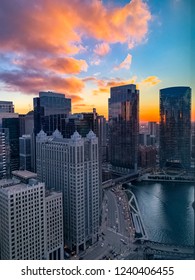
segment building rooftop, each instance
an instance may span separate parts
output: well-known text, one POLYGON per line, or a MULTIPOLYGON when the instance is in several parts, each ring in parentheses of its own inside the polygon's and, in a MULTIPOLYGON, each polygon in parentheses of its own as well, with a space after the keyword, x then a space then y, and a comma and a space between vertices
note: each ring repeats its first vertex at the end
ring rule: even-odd
POLYGON ((20 181, 20 180, 13 178, 15 179, 1 179, 0 182, 0 188, 4 188, 10 186, 15 185, 21 182, 20 181))
POLYGON ((4 187, 3 189, 4 193, 14 192, 19 191, 26 190, 29 185, 27 185, 23 183, 20 183, 15 185, 4 187))
POLYGON ((26 170, 15 170, 17 171, 12 171, 12 174, 16 176, 20 177, 24 179, 29 179, 38 177, 37 176, 37 174, 26 170))

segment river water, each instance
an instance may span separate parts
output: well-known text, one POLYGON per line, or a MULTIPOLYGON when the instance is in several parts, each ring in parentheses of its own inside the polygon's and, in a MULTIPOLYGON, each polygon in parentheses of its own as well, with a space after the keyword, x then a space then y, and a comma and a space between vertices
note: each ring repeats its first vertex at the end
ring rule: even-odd
POLYGON ((194 199, 194 183, 180 183, 162 182, 158 183, 150 182, 140 182, 129 188, 130 188, 136 196, 142 217, 148 236, 149 240, 170 244, 185 245, 194 245, 194 212, 192 206, 194 199))

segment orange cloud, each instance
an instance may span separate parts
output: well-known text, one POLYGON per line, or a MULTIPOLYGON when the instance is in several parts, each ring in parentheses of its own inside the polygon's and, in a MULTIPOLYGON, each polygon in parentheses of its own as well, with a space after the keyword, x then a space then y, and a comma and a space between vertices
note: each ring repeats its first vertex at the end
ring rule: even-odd
POLYGON ((161 81, 158 77, 154 76, 150 76, 141 81, 140 85, 143 85, 154 86, 161 82, 161 81))
POLYGON ((128 54, 124 60, 117 66, 114 67, 114 70, 119 70, 123 68, 128 69, 126 70, 130 69, 130 67, 132 60, 132 55, 128 54))
POLYGON ((102 57, 106 55, 110 52, 110 47, 108 43, 102 42, 104 43, 98 44, 96 45, 94 49, 94 53, 99 56, 102 57))
POLYGON ((58 57, 60 58, 52 59, 45 59, 41 64, 46 68, 48 68, 62 74, 78 74, 82 71, 84 71, 86 72, 88 68, 88 65, 86 61, 84 60, 78 60, 74 58, 70 57, 58 57))
POLYGON ((22 2, 18 0, 12 1, 6 0, 2 0, 1 26, 6 26, 6 28, 0 30, 1 44, 0 48, 9 51, 21 51, 37 53, 44 53, 69 54, 73 55, 85 49, 82 44, 82 37, 92 37, 97 40, 101 40, 107 43, 118 43, 116 42, 131 44, 139 44, 146 37, 148 30, 148 23, 151 19, 151 15, 147 4, 140 0, 132 0, 123 7, 114 6, 108 8, 102 1, 58 0, 55 1, 51 0, 38 0, 22 2))
POLYGON ((88 81, 93 81, 98 85, 98 89, 93 90, 93 94, 96 95, 103 93, 109 93, 111 87, 119 86, 129 84, 135 84, 137 77, 135 76, 131 78, 133 79, 129 79, 125 80, 119 78, 104 80, 98 79, 94 77, 88 77, 88 81))

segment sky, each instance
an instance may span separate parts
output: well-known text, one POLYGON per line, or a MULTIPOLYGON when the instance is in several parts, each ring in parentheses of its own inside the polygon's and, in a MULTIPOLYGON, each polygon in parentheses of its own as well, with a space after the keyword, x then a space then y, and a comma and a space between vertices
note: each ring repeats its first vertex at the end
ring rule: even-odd
MULTIPOLYGON (((110 87, 120 85, 134 83, 140 91, 140 121, 159 121, 159 89, 174 86, 190 86, 193 92, 195 87, 195 82, 193 81, 191 57, 193 28, 192 23, 191 0, 185 0, 70 0, 34 0, 30 1, 24 0, 1 0, 0 23, 0 100, 12 100, 15 106, 15 112, 26 113, 33 108, 33 97, 38 96, 39 91, 53 91, 63 93, 72 100, 72 113, 92 111, 95 106, 98 113, 104 115, 107 119, 108 111, 108 99, 110 95, 110 87)), ((195 120, 194 97, 193 93, 192 104, 192 120, 195 120)))

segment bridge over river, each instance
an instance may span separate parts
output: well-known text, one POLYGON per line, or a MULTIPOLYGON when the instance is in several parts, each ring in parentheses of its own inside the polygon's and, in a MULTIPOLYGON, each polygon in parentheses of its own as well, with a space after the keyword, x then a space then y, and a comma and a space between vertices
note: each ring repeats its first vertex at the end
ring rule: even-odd
POLYGON ((114 179, 111 179, 106 181, 102 183, 102 188, 104 189, 116 186, 116 185, 121 184, 128 183, 137 179, 138 179, 139 175, 139 173, 137 172, 132 172, 134 173, 127 174, 118 178, 114 179))
POLYGON ((166 257, 170 256, 173 258, 180 258, 193 259, 194 257, 194 247, 192 246, 181 246, 170 244, 165 244, 156 242, 148 241, 144 241, 143 245, 143 252, 146 259, 149 259, 152 255, 153 257, 158 256, 166 256, 166 257))

